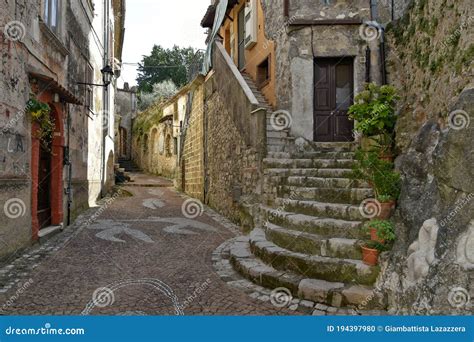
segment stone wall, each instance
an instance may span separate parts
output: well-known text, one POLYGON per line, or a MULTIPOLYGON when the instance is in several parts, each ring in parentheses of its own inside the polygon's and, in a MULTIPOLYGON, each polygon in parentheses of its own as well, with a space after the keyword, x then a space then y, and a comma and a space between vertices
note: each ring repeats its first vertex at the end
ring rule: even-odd
POLYGON ((150 155, 150 162, 145 170, 153 174, 169 178, 175 178, 177 167, 177 159, 175 143, 173 137, 172 117, 162 121, 151 129, 149 153, 150 155))
POLYGON ((185 124, 186 126, 184 136, 182 156, 180 160, 179 177, 178 176, 179 187, 189 195, 204 202, 204 87, 200 85, 188 94, 192 99, 192 105, 188 120, 185 124))
POLYGON ((137 111, 137 96, 135 87, 130 88, 126 82, 123 89, 117 89, 115 100, 116 110, 116 117, 118 117, 117 128, 115 135, 115 144, 116 158, 120 158, 131 159, 132 133, 132 123, 137 111))
POLYGON ((207 146, 206 153, 207 157, 206 174, 207 184, 206 203, 234 221, 246 225, 251 223, 245 222, 248 218, 246 204, 258 203, 258 197, 261 193, 261 165, 259 160, 258 151, 247 144, 242 133, 233 120, 231 110, 216 86, 215 78, 210 78, 206 85, 206 124, 207 146))
POLYGON ((472 299, 474 295, 474 188, 473 184, 474 174, 474 89, 473 76, 474 36, 471 0, 444 0, 422 1, 418 0, 411 6, 408 13, 389 29, 389 81, 400 90, 399 118, 396 130, 396 143, 398 154, 396 164, 403 177, 402 191, 396 216, 397 226, 397 242, 385 265, 385 271, 379 283, 388 291, 392 311, 400 313, 424 314, 449 313, 472 314, 472 299))

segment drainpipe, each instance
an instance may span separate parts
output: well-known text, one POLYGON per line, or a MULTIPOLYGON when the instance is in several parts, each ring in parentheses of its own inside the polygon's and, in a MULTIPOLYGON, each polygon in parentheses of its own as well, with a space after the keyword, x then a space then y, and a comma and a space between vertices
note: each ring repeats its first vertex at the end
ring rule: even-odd
POLYGON ((385 32, 383 28, 382 28, 381 32, 380 53, 380 59, 382 79, 382 85, 386 85, 387 84, 386 65, 386 60, 385 41, 385 32))
POLYGON ((370 65, 376 67, 377 73, 373 75, 372 79, 375 83, 385 85, 386 83, 386 71, 385 48, 385 32, 383 26, 376 21, 365 21, 363 25, 369 26, 377 30, 379 35, 379 43, 377 47, 376 41, 368 41, 368 50, 370 51, 370 45, 372 44, 373 51, 370 52, 370 57, 369 59, 374 61, 370 65))
MULTIPOLYGON (((372 26, 377 29, 380 34, 379 54, 379 58, 381 78, 381 84, 383 85, 387 84, 386 69, 386 62, 385 39, 385 34, 384 27, 377 22, 378 17, 377 8, 377 0, 370 0, 370 13, 371 21, 365 24, 372 26)), ((391 15, 393 21, 394 19, 394 0, 391 0, 391 15)))
POLYGON ((366 61, 366 74, 365 81, 366 83, 370 83, 371 79, 370 75, 371 69, 371 51, 369 45, 367 45, 366 50, 366 57, 365 55, 366 61))
POLYGON ((391 0, 391 20, 394 21, 395 19, 395 7, 394 0, 391 0))
POLYGON ((67 141, 66 152, 65 157, 66 155, 65 163, 68 168, 68 179, 67 190, 66 190, 68 198, 67 201, 67 226, 70 226, 71 222, 71 216, 72 194, 72 165, 70 157, 70 129, 71 125, 70 106, 67 106, 67 141))
MULTIPOLYGON (((106 153, 106 140, 108 133, 109 127, 108 129, 109 124, 108 120, 110 116, 109 109, 109 90, 107 85, 103 89, 103 98, 102 133, 102 142, 101 179, 101 196, 104 197, 105 195, 106 170, 107 166, 106 161, 107 158, 106 153)), ((104 12, 104 47, 103 68, 108 64, 109 56, 109 0, 103 0, 104 12)))

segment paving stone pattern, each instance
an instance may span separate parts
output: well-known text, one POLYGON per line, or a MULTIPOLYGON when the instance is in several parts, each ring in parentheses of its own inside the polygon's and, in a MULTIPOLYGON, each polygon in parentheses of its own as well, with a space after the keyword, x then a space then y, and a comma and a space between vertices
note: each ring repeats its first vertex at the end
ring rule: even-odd
POLYGON ((16 259, 0 266, 0 315, 168 315, 291 315, 305 313, 294 306, 279 308, 269 302, 270 291, 252 284, 229 270, 229 262, 219 256, 219 246, 239 235, 239 228, 205 206, 202 215, 190 221, 183 217, 182 205, 186 197, 178 193, 164 180, 142 175, 132 186, 123 187, 134 196, 113 197, 103 201, 103 206, 85 212, 73 225, 51 239, 31 247, 16 259), (190 222, 186 228, 192 234, 182 234, 168 227, 190 222), (154 198, 163 206, 143 205, 144 201, 154 198), (198 229, 211 226, 212 230, 198 229))

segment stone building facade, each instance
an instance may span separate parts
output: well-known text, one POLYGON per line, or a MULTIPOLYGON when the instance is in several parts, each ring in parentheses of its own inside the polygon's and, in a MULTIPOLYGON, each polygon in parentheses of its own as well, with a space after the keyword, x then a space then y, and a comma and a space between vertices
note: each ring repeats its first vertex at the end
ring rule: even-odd
POLYGON ((137 113, 137 92, 136 87, 130 88, 128 83, 124 83, 123 89, 118 88, 115 98, 115 104, 116 108, 115 113, 116 120, 115 141, 116 160, 122 159, 129 160, 131 159, 132 143, 132 133, 133 121, 137 113))
POLYGON ((71 2, 58 0, 32 1, 7 1, 0 4, 0 25, 2 29, 0 40, 2 53, 0 93, 1 162, 0 171, 0 202, 2 209, 0 213, 0 258, 7 257, 41 237, 64 227, 83 209, 95 203, 102 193, 113 181, 113 112, 114 82, 108 87, 86 86, 82 83, 103 84, 102 67, 109 64, 115 72, 119 72, 125 8, 124 1, 105 1, 110 10, 105 11, 104 2, 84 0, 71 2), (27 103, 31 98, 50 107, 51 111, 46 120, 53 123, 51 142, 43 143, 39 135, 42 126, 32 119, 31 113, 26 109, 27 103))

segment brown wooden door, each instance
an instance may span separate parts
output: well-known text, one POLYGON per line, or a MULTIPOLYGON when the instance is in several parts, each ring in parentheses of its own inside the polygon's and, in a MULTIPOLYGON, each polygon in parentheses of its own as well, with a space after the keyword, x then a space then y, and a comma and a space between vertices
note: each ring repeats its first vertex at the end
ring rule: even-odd
POLYGON ((325 142, 353 141, 353 122, 348 119, 347 110, 353 102, 353 58, 325 59, 315 59, 314 74, 315 83, 314 88, 314 141, 325 142))
POLYGON ((50 199, 51 179, 51 152, 41 147, 40 150, 39 166, 38 181, 38 208, 37 212, 40 229, 47 227, 51 225, 51 203, 50 199))

